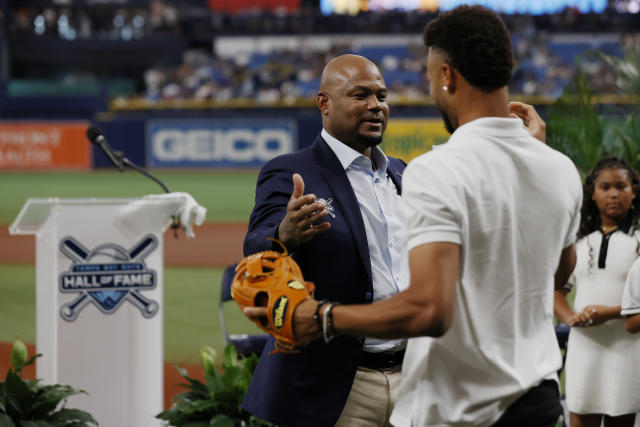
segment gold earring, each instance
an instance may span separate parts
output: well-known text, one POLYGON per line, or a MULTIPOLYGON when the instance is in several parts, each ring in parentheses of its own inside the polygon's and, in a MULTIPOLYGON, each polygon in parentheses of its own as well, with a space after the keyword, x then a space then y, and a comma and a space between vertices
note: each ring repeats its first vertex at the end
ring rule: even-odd
POLYGON ((328 115, 328 110, 324 110, 324 114, 327 115, 328 115))

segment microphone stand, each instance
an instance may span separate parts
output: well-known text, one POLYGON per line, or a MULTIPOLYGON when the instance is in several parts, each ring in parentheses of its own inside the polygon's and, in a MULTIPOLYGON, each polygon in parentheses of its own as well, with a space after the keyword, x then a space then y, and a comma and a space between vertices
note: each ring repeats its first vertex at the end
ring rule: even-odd
POLYGON ((149 173, 141 167, 137 165, 124 156, 119 156, 123 153, 119 151, 114 152, 124 165, 128 167, 137 171, 155 182, 163 188, 166 193, 170 193, 170 191, 166 185, 157 178, 149 173))

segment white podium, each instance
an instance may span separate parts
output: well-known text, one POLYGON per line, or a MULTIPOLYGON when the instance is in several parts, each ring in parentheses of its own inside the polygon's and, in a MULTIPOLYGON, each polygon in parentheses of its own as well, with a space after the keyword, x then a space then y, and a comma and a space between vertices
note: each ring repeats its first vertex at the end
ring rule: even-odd
POLYGON ((162 199, 29 199, 10 228, 10 234, 36 234, 36 350, 44 355, 37 360, 37 377, 48 383, 68 384, 89 393, 72 397, 66 406, 87 410, 103 427, 141 427, 162 425, 154 416, 163 410, 163 233, 181 204, 180 198, 166 197, 162 199))

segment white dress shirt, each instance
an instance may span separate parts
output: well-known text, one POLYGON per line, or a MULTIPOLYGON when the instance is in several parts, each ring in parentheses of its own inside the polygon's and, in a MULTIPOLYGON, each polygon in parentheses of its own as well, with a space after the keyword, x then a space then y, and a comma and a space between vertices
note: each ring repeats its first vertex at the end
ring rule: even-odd
MULTIPOLYGON (((378 147, 372 147, 371 154, 376 167, 374 172, 370 159, 336 139, 323 129, 321 135, 335 154, 344 168, 357 199, 364 224, 370 257, 373 286, 373 302, 385 299, 408 287, 410 278, 408 259, 406 248, 406 228, 401 203, 401 198, 395 185, 387 174, 388 158, 378 147)), ((375 352, 397 350, 405 347, 405 340, 387 340, 367 338, 364 344, 364 351, 375 352)))

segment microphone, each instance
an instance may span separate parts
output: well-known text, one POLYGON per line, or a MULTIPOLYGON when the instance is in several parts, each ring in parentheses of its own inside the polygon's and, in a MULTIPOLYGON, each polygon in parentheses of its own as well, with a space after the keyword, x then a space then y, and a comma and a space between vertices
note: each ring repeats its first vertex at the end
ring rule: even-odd
POLYGON ((87 129, 86 135, 91 142, 99 147, 104 153, 110 162, 122 172, 124 172, 125 168, 122 159, 122 154, 114 152, 104 136, 100 128, 94 125, 87 129))

